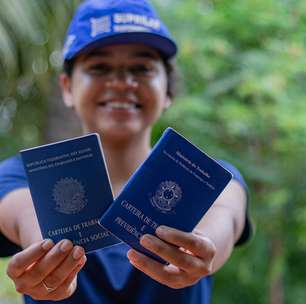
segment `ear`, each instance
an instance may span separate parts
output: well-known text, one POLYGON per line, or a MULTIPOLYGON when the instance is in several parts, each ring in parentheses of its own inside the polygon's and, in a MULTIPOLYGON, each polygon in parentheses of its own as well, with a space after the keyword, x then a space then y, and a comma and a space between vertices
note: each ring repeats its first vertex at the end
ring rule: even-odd
POLYGON ((71 108, 74 106, 72 94, 71 85, 72 80, 70 76, 69 76, 65 73, 61 73, 59 77, 59 84, 61 88, 62 93, 62 97, 66 107, 71 108))

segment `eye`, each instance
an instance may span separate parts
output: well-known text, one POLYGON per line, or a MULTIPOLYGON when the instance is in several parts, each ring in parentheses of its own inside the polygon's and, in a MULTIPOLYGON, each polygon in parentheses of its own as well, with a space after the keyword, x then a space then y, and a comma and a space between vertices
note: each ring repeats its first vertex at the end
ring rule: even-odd
POLYGON ((95 64, 91 65, 88 67, 88 71, 92 74, 97 75, 107 75, 112 72, 112 68, 111 66, 107 64, 99 63, 100 64, 95 64))
POLYGON ((146 64, 138 64, 131 66, 129 69, 130 73, 131 73, 136 76, 150 76, 152 74, 153 70, 154 69, 150 66, 146 64))

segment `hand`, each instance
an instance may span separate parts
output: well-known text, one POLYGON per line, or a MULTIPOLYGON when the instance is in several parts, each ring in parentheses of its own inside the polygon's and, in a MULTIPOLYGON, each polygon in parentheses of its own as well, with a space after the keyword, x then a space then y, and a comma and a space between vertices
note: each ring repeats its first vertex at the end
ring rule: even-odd
POLYGON ((211 274, 213 260, 216 253, 216 248, 211 240, 198 234, 183 232, 179 230, 164 226, 160 226, 156 231, 158 238, 152 235, 144 235, 139 242, 142 246, 159 256, 166 261, 170 263, 169 265, 164 265, 132 249, 128 253, 128 257, 131 263, 138 269, 157 281, 169 287, 177 289, 186 287, 194 284, 205 276, 211 274))
POLYGON ((26 294, 37 300, 61 300, 70 297, 76 289, 76 278, 77 274, 86 263, 86 257, 83 248, 78 246, 73 247, 72 241, 64 240, 55 245, 51 240, 46 240, 37 242, 12 257, 8 265, 7 272, 8 276, 14 281, 16 289, 19 293, 26 294))

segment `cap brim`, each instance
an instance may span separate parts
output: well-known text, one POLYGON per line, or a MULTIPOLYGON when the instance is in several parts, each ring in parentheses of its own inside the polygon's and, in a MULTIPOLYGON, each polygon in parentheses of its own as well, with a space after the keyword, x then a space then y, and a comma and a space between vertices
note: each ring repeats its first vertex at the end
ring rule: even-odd
POLYGON ((164 58, 170 58, 174 56, 177 52, 177 47, 175 43, 170 39, 166 38, 155 33, 139 32, 127 32, 129 33, 124 33, 112 35, 108 37, 104 37, 100 39, 97 36, 97 39, 89 44, 84 46, 81 46, 79 51, 75 52, 73 56, 69 56, 65 59, 71 59, 76 56, 82 52, 87 52, 98 47, 102 47, 111 45, 120 44, 138 43, 146 45, 155 49, 159 51, 164 58))

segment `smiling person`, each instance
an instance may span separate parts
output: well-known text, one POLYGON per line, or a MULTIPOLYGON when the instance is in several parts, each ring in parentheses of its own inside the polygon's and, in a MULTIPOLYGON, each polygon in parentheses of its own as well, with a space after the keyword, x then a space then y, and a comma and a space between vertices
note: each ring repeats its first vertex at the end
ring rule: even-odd
MULTIPOLYGON (((18 246, 22 249, 10 259, 7 272, 19 292, 23 294, 26 303, 38 303, 38 300, 59 301, 66 303, 159 303, 166 301, 174 303, 210 303, 212 275, 228 260, 235 245, 245 242, 249 234, 249 226, 246 214, 246 186, 239 172, 229 164, 222 162, 234 175, 233 180, 198 224, 192 233, 187 233, 167 227, 156 229, 157 236, 145 235, 140 240, 141 244, 171 264, 163 265, 122 244, 96 251, 85 256, 83 249, 67 240, 54 244, 49 240, 42 240, 36 218, 25 174, 20 157, 16 156, 0 163, 0 222, 2 255, 11 254, 18 246)), ((64 48, 64 70, 59 79, 65 104, 74 109, 82 124, 83 133, 96 132, 102 136, 105 156, 114 193, 116 197, 128 179, 149 154, 151 149, 150 142, 152 127, 167 108, 171 105, 174 95, 174 58, 178 49, 168 31, 149 3, 135 0, 116 1, 90 0, 80 5, 69 27, 64 48)))

